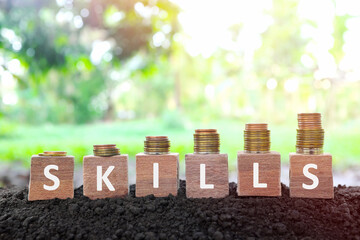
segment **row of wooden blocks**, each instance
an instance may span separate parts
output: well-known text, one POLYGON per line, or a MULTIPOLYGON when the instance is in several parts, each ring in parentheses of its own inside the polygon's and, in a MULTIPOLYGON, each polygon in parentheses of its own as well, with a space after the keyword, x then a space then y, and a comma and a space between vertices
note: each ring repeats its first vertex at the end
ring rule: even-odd
MULTIPOLYGON (((31 171, 28 201, 58 198, 62 199, 74 197, 73 181, 74 165, 74 156, 43 156, 33 155, 31 161, 31 171)), ((281 167, 280 153, 274 152, 257 154, 240 151, 237 156, 238 196, 281 196, 281 183, 280 179, 281 167)), ((128 155, 123 154, 109 157, 85 156, 83 160, 83 194, 91 199, 121 197, 128 195, 128 155)), ((225 197, 229 194, 228 173, 228 154, 185 154, 186 176, 186 197, 191 198, 220 198, 225 197)), ((290 164, 290 197, 315 198, 333 198, 332 156, 330 154, 310 155, 291 153, 289 158, 290 164)), ((173 153, 158 155, 150 155, 141 153, 136 155, 136 196, 141 197, 152 194, 157 197, 164 197, 170 194, 177 196, 179 181, 179 153, 173 153)))

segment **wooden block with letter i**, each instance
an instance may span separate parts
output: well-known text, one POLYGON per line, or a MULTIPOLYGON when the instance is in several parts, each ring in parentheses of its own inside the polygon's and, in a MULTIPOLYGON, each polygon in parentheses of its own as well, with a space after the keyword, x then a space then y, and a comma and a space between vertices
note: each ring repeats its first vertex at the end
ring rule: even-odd
POLYGON ((332 173, 332 156, 329 154, 322 154, 316 155, 306 154, 290 153, 289 161, 290 163, 290 197, 311 198, 325 198, 329 199, 334 198, 333 176, 332 173))
POLYGON ((216 154, 185 154, 186 174, 186 196, 190 198, 222 198, 228 196, 229 192, 228 171, 228 154, 216 154))
POLYGON ((85 156, 83 160, 83 187, 84 195, 92 199, 119 197, 127 196, 128 192, 128 154, 122 154, 107 157, 105 156, 85 156))
POLYGON ((28 201, 41 200, 46 200, 55 198, 64 199, 69 198, 73 198, 74 194, 73 180, 74 170, 74 156, 45 156, 33 155, 31 159, 31 166, 30 177, 28 201))
POLYGON ((155 154, 148 154, 140 153, 136 155, 136 197, 141 197, 153 194, 154 196, 159 197, 165 197, 171 194, 175 196, 177 195, 179 180, 179 153, 155 154))
POLYGON ((237 165, 238 163, 238 186, 237 190, 239 196, 281 196, 281 184, 280 180, 281 168, 281 158, 279 153, 272 151, 268 153, 248 153, 244 151, 239 151, 238 154, 237 165))

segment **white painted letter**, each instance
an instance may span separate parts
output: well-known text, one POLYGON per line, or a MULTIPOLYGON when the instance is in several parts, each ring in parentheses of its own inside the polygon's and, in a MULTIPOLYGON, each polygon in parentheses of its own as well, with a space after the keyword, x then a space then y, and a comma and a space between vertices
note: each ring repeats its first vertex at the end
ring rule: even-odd
POLYGON ((214 189, 214 185, 212 184, 206 184, 206 165, 204 164, 200 164, 200 188, 203 189, 214 189))
POLYGON ((97 191, 102 191, 102 181, 104 181, 104 182, 110 191, 116 191, 111 183, 108 178, 109 174, 112 172, 115 167, 110 165, 104 174, 103 176, 102 173, 102 166, 97 166, 97 191))
POLYGON ((317 169, 317 165, 315 164, 308 164, 304 166, 303 171, 304 176, 305 176, 313 181, 313 184, 309 185, 303 183, 302 186, 305 189, 311 190, 316 188, 318 186, 319 182, 319 180, 317 176, 309 172, 309 168, 312 168, 317 169))
POLYGON ((259 163, 253 163, 253 187, 256 188, 267 188, 267 183, 259 183, 259 163))
POLYGON ((53 169, 58 170, 58 166, 56 165, 49 165, 44 168, 44 173, 45 177, 46 177, 54 182, 55 183, 51 186, 46 185, 44 184, 43 186, 45 190, 52 191, 57 189, 60 185, 60 181, 58 177, 50 173, 50 170, 53 169))
POLYGON ((153 188, 159 188, 159 163, 153 163, 153 188))

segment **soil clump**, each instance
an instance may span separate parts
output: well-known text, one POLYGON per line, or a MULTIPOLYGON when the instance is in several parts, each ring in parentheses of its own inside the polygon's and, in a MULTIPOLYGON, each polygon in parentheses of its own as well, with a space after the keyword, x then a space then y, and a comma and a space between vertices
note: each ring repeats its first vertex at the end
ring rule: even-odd
POLYGON ((339 186, 335 188, 335 198, 331 200, 289 198, 289 188, 282 184, 282 197, 238 197, 236 191, 236 183, 230 183, 230 196, 220 199, 188 199, 185 195, 185 181, 181 181, 177 197, 171 196, 163 198, 156 198, 152 195, 141 198, 135 198, 135 185, 131 185, 129 196, 121 198, 90 200, 82 194, 82 187, 76 189, 74 199, 61 200, 57 199, 31 202, 27 201, 28 190, 16 188, 0 189, 0 239, 158 239, 281 239, 360 239, 360 187, 351 187, 339 186))

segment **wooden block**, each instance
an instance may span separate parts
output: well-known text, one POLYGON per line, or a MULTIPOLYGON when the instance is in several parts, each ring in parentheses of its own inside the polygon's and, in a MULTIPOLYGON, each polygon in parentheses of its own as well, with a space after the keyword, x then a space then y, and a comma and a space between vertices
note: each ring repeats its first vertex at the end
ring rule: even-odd
POLYGON ((74 194, 73 180, 74 170, 74 156, 43 156, 33 155, 31 159, 31 166, 30 177, 28 201, 41 200, 45 200, 57 198, 62 199, 73 198, 74 194))
POLYGON ((239 196, 281 196, 281 183, 280 179, 281 171, 281 157, 278 152, 272 151, 269 153, 247 153, 243 151, 239 151, 238 154, 237 165, 238 163, 238 186, 237 190, 239 196))
POLYGON ((311 198, 334 198, 333 178, 332 171, 332 157, 330 154, 312 155, 307 155, 294 153, 290 153, 289 162, 290 160, 290 197, 311 198))
POLYGON ((136 197, 141 197, 153 194, 157 197, 165 197, 171 194, 175 196, 177 195, 178 188, 179 184, 179 153, 173 153, 157 155, 151 155, 142 153, 136 154, 136 197))
POLYGON ((186 174, 186 196, 190 198, 221 198, 225 197, 229 195, 228 165, 228 154, 185 154, 186 174))
POLYGON ((84 195, 92 199, 122 197, 126 196, 128 193, 128 156, 129 155, 125 154, 108 157, 92 156, 85 156, 83 160, 83 189, 84 195))

